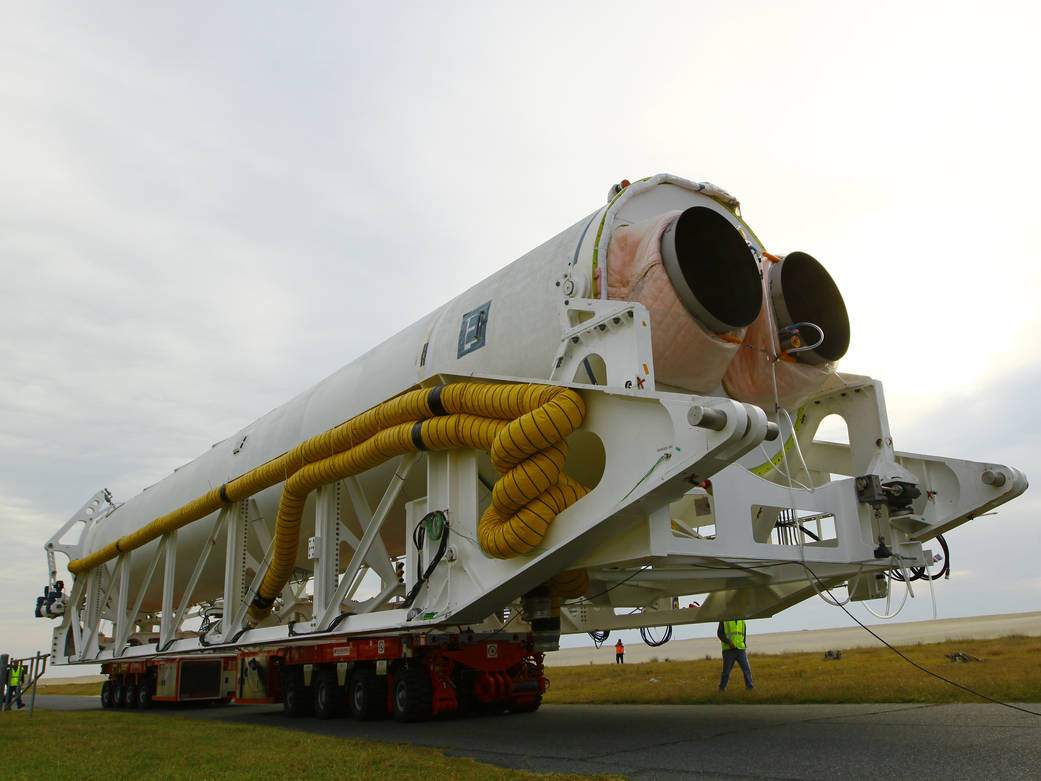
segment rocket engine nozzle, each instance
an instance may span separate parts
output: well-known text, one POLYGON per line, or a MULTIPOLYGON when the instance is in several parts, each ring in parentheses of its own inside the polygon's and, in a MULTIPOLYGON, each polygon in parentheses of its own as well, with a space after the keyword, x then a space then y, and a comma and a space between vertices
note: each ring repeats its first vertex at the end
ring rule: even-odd
POLYGON ((715 333, 723 333, 748 326, 756 319, 762 304, 762 291, 758 263, 746 240, 732 223, 719 213, 707 207, 695 206, 684 210, 665 230, 660 241, 663 264, 677 296, 687 310, 700 322, 715 333))
POLYGON ((790 252, 769 269, 768 287, 776 324, 782 335, 781 342, 785 348, 785 334, 790 332, 791 327, 809 323, 821 330, 819 334, 812 328, 807 329, 802 341, 814 347, 800 349, 795 357, 814 366, 836 361, 844 355, 849 347, 850 325, 845 304, 836 284, 820 262, 805 252, 790 252))

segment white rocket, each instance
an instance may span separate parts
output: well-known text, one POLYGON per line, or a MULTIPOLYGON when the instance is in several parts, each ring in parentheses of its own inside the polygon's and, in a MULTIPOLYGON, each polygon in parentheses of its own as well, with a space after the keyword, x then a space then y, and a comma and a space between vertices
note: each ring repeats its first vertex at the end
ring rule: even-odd
POLYGON ((850 326, 839 290, 820 262, 804 252, 771 253, 740 216, 737 199, 709 184, 662 175, 612 187, 606 205, 121 505, 100 491, 47 542, 52 580, 38 612, 63 619, 55 631, 55 659, 69 663, 245 643, 276 643, 302 631, 350 634, 452 625, 495 626, 510 611, 553 633, 768 616, 827 587, 845 585, 854 600, 884 597, 888 583, 877 572, 926 573, 934 554, 923 545, 938 534, 1023 492, 1027 480, 1016 468, 894 452, 879 382, 833 371, 849 345, 850 326), (849 444, 815 440, 819 422, 833 413, 846 420, 849 444), (56 587, 55 551, 67 554, 76 579, 67 593, 56 587), (518 431, 527 442, 509 452, 518 431), (548 386, 521 393, 516 384, 548 386))

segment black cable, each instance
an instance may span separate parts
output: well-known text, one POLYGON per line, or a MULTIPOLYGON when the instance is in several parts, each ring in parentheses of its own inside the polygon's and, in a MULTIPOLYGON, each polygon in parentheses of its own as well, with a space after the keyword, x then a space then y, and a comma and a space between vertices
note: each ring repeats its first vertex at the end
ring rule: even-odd
POLYGON ((642 627, 640 629, 640 633, 642 638, 647 645, 651 647, 659 647, 665 644, 671 640, 673 633, 673 629, 672 625, 668 625, 661 638, 655 640, 649 637, 649 633, 648 628, 642 627))
POLYGON ((331 622, 326 632, 330 632, 334 631, 337 626, 345 619, 354 614, 348 613, 341 613, 331 622))
MULTIPOLYGON (((624 584, 641 573, 651 569, 650 565, 645 565, 622 580, 612 585, 606 589, 598 593, 588 597, 584 597, 575 602, 564 603, 569 606, 574 606, 590 602, 595 599, 606 594, 612 590, 624 584)), ((596 648, 599 649, 610 635, 610 630, 605 630, 601 631, 593 631, 588 633, 593 640, 596 648)), ((644 629, 641 628, 641 635, 646 643, 653 647, 665 644, 672 636, 672 628, 670 624, 667 630, 665 637, 660 642, 654 643, 648 640, 644 633, 644 629)))
POLYGON ((427 521, 435 517, 439 517, 443 525, 438 549, 433 559, 405 597, 401 607, 406 608, 410 607, 418 594, 420 589, 430 576, 446 552, 448 539, 450 532, 450 525, 442 512, 438 511, 425 516, 413 531, 413 540, 417 546, 417 565, 419 551, 421 551, 425 536, 424 528, 427 521))
POLYGON ((919 578, 926 578, 934 581, 944 577, 949 577, 950 571, 950 560, 949 547, 942 535, 938 535, 935 539, 940 545, 943 552, 943 565, 939 571, 935 575, 928 573, 928 567, 912 568, 912 573, 917 574, 919 578))
POLYGON ((650 569, 650 565, 645 565, 622 580, 612 585, 606 589, 598 593, 588 597, 583 597, 575 602, 567 602, 567 606, 574 606, 590 602, 595 599, 608 593, 614 589, 624 584, 641 573, 650 569))
MULTIPOLYGON (((652 569, 651 565, 645 565, 622 580, 595 594, 587 597, 582 597, 574 602, 564 602, 566 606, 572 607, 584 604, 591 604, 592 600, 599 598, 644 572, 652 569)), ((754 565, 745 567, 740 565, 724 566, 698 565, 698 569, 719 570, 728 570, 736 569, 753 572, 758 569, 763 569, 772 567, 789 566, 795 562, 777 562, 766 564, 754 565)))
POLYGON ((503 634, 506 627, 522 614, 521 609, 511 613, 510 618, 505 621, 501 627, 488 635, 485 639, 491 639, 501 634, 503 634))
MULTIPOLYGON (((938 679, 980 698, 999 705, 1036 716, 1041 716, 1041 712, 1037 712, 1007 703, 976 691, 968 687, 953 681, 918 664, 890 644, 858 619, 842 604, 836 602, 837 606, 841 607, 844 612, 862 628, 903 659, 916 668, 938 679)), ((808 566, 803 564, 805 568, 821 587, 830 592, 830 590, 808 566)))
POLYGON ((595 648, 599 649, 610 635, 610 630, 605 630, 601 631, 592 631, 587 633, 594 642, 595 648))
POLYGON ((423 549, 425 537, 425 522, 428 518, 424 517, 416 526, 413 530, 412 538, 417 551, 421 551, 423 549))
POLYGON ((927 567, 910 567, 910 577, 906 578, 900 569, 891 570, 886 573, 887 577, 896 581, 903 582, 907 579, 913 582, 920 579, 937 580, 943 577, 949 578, 950 570, 950 565, 949 561, 950 557, 948 544, 942 535, 938 535, 935 539, 940 545, 943 552, 943 565, 939 571, 934 575, 929 573, 927 567))
POLYGON ((200 626, 200 633, 197 638, 200 645, 204 647, 211 647, 220 643, 211 643, 206 641, 206 637, 213 627, 213 624, 204 628, 200 626))
POLYGON ((813 532, 807 529, 800 524, 799 527, 802 532, 807 535, 812 539, 819 542, 821 538, 813 532))
MULTIPOLYGON (((698 569, 707 570, 729 571, 736 569, 746 572, 754 572, 761 569, 798 565, 799 562, 781 561, 777 562, 747 565, 735 564, 727 566, 714 566, 706 564, 700 564, 696 565, 698 569)), ((570 606, 581 605, 601 596, 622 585, 643 572, 653 568, 650 564, 645 566, 601 592, 588 597, 582 597, 579 601, 564 603, 570 606)))

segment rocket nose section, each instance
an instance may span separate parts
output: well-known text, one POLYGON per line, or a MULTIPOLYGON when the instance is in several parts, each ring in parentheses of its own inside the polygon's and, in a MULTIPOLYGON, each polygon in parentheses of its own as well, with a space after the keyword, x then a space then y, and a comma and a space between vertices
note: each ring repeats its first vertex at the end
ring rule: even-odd
POLYGON ((727 218, 711 208, 696 206, 685 210, 665 230, 660 241, 663 264, 677 296, 691 315, 711 331, 721 333, 748 326, 755 320, 762 306, 762 289, 758 264, 744 237, 727 218))
POLYGON ((802 329, 802 341, 814 347, 800 349, 796 357, 814 365, 837 361, 847 352, 850 338, 850 325, 844 301, 838 287, 821 263, 807 253, 791 252, 769 270, 769 291, 777 326, 780 332, 782 347, 787 347, 785 336, 790 333, 789 327, 809 323, 811 327, 802 329))

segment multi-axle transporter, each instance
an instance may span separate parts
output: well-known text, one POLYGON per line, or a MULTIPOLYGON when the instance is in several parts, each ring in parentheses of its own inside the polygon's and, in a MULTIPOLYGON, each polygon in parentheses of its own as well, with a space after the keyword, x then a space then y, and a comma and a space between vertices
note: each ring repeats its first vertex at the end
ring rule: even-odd
POLYGON ((100 663, 110 676, 102 700, 109 707, 188 699, 283 702, 288 712, 420 719, 455 710, 535 710, 544 690, 543 653, 556 648, 560 634, 769 616, 829 588, 844 587, 853 601, 884 597, 893 571, 906 580, 933 561, 930 539, 1024 492, 1027 479, 1014 467, 898 452, 889 431, 881 385, 871 378, 834 372, 851 336, 840 290, 821 264, 805 252, 771 253, 744 221, 735 198, 711 185, 663 175, 611 187, 607 205, 124 503, 98 492, 46 544, 51 579, 36 613, 60 619, 51 649, 56 664, 100 663), (844 422, 848 437, 819 438, 817 429, 831 415, 844 422), (66 593, 54 559, 66 553, 74 580, 66 593))

